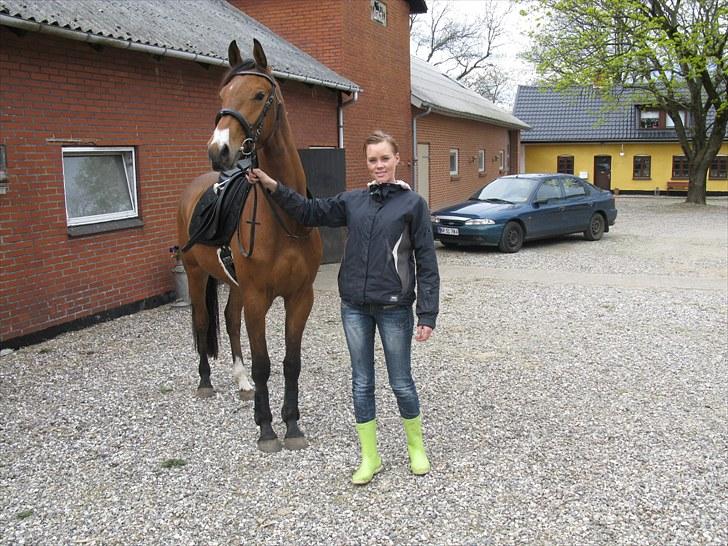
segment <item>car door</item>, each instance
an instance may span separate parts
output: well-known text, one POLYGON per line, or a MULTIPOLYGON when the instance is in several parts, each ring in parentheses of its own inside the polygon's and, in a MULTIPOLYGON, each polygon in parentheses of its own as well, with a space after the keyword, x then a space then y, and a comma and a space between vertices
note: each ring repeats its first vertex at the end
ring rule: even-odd
POLYGON ((593 206, 588 189, 582 181, 575 177, 562 177, 562 183, 564 191, 564 205, 563 220, 565 232, 579 232, 587 229, 592 212, 593 206))
POLYGON ((561 178, 556 176, 543 179, 535 191, 532 199, 532 207, 526 223, 528 238, 535 238, 546 237, 563 232, 563 192, 561 178))

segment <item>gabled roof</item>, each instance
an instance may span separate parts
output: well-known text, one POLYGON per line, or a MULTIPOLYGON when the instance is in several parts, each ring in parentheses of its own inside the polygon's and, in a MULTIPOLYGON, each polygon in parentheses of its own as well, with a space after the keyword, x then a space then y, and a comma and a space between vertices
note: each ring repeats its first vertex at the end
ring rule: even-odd
POLYGON ((443 74, 426 62, 412 55, 411 60, 411 102, 413 106, 423 109, 431 108, 432 111, 446 116, 471 119, 513 129, 527 129, 529 126, 513 115, 501 109, 477 93, 465 87, 456 81, 443 74))
POLYGON ((533 129, 521 133, 521 141, 525 143, 546 142, 583 142, 630 141, 673 142, 678 140, 675 129, 656 130, 639 128, 639 100, 635 93, 625 89, 617 102, 608 106, 594 88, 575 88, 566 92, 560 92, 537 86, 519 86, 515 99, 514 114, 528 123, 533 129))
POLYGON ((0 24, 33 31, 56 34, 71 39, 181 58, 209 64, 227 65, 227 48, 231 40, 236 39, 243 57, 252 57, 252 43, 254 37, 260 41, 275 75, 351 92, 360 90, 359 86, 329 68, 274 33, 268 28, 223 0, 0 0, 0 24))

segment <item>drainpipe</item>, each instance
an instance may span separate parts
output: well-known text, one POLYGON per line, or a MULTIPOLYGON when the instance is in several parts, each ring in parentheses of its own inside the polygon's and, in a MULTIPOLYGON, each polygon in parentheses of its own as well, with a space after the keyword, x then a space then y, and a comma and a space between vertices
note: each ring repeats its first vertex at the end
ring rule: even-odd
POLYGON ((338 93, 337 120, 338 148, 343 149, 344 147, 344 119, 343 112, 344 108, 354 103, 358 100, 358 91, 353 91, 353 97, 349 100, 343 103, 342 97, 342 93, 338 93))
POLYGON ((418 179, 418 172, 417 165, 418 167, 417 150, 417 119, 428 115, 431 113, 432 107, 428 106, 426 111, 420 113, 414 116, 412 122, 413 144, 413 176, 412 178, 414 185, 415 192, 419 190, 418 179))

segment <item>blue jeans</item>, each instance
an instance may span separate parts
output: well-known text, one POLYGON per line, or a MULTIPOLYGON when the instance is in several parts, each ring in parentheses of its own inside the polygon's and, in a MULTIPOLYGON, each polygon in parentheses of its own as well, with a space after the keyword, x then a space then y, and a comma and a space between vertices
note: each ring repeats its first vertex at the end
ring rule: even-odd
POLYGON ((411 346, 414 320, 411 306, 376 305, 372 304, 355 305, 342 301, 341 306, 342 321, 351 360, 352 372, 352 389, 355 418, 357 423, 364 423, 376 418, 375 391, 374 345, 375 328, 379 330, 384 352, 390 385, 395 395, 401 417, 408 419, 418 416, 420 412, 419 403, 416 387, 411 374, 411 346))

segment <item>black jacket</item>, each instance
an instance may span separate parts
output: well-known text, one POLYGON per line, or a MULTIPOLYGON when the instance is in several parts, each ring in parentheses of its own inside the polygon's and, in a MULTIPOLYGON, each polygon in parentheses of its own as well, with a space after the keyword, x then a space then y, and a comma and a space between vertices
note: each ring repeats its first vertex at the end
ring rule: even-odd
POLYGON ((349 227, 345 250, 338 276, 339 294, 344 301, 354 304, 411 305, 417 299, 416 312, 419 324, 435 327, 439 306, 439 275, 428 205, 419 194, 397 184, 371 185, 369 189, 347 191, 330 198, 306 199, 280 182, 272 197, 281 207, 303 225, 312 226, 349 227), (415 298, 415 277, 417 289, 415 298))

